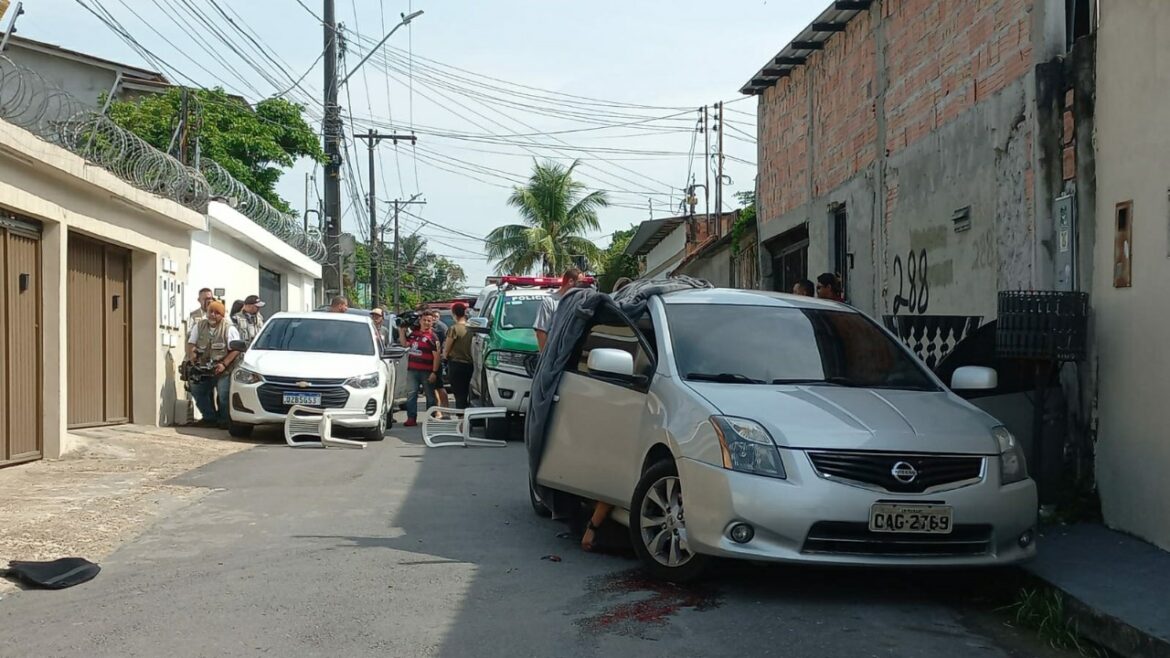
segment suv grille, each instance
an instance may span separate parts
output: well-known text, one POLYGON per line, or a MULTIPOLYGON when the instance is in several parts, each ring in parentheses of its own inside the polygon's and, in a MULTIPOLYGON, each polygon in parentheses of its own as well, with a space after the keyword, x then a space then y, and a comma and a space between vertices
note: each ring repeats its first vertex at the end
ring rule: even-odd
POLYGON ((282 377, 274 376, 262 376, 265 381, 276 384, 285 384, 294 385, 300 382, 308 382, 312 387, 327 386, 341 386, 346 380, 343 378, 331 378, 327 379, 315 378, 282 377))
POLYGON ((884 453, 865 453, 834 451, 810 451, 808 454, 816 470, 822 475, 877 486, 891 492, 902 493, 920 493, 934 487, 981 478, 983 457, 975 456, 949 456, 884 453), (910 482, 903 482, 893 476, 894 466, 903 462, 912 466, 916 474, 910 482))
POLYGON ((802 549, 803 553, 897 556, 955 556, 984 555, 990 552, 992 530, 990 525, 957 524, 951 533, 944 535, 935 535, 904 533, 877 533, 869 531, 867 523, 821 521, 812 525, 802 549))
POLYGON ((348 400, 349 392, 340 386, 332 387, 324 387, 316 386, 312 388, 303 389, 293 385, 282 385, 267 383, 258 387, 257 392, 261 406, 268 412, 272 413, 287 414, 291 406, 283 404, 283 396, 285 392, 299 393, 312 392, 321 394, 321 408, 340 408, 345 406, 348 400))

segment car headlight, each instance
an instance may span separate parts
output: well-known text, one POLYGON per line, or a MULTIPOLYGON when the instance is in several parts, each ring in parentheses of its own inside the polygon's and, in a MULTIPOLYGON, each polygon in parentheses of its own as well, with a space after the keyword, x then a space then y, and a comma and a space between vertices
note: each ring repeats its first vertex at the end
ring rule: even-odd
POLYGON ((344 383, 345 386, 353 388, 364 389, 376 388, 380 382, 380 376, 378 372, 373 372, 363 375, 349 378, 344 383))
POLYGON ((724 467, 732 470, 760 475, 785 479, 786 473, 777 447, 767 430, 758 423, 746 419, 712 415, 711 420, 721 445, 724 467))
POLYGON ((258 383, 262 381, 262 377, 257 373, 241 366, 236 369, 233 375, 233 378, 235 382, 248 385, 258 383))
POLYGON ((1000 464, 1001 484, 1005 485, 1023 480, 1028 477, 1024 451, 1020 443, 1006 427, 999 426, 992 431, 997 441, 1000 452, 1000 464))
POLYGON ((486 366, 489 368, 525 376, 528 376, 528 372, 526 362, 529 356, 527 353, 506 351, 494 351, 486 356, 486 366))

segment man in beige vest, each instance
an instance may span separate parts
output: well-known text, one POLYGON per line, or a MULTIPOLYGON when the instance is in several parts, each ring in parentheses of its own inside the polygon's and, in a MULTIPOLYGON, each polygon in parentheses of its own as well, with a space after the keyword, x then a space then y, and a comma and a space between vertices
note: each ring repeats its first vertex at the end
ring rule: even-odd
POLYGON ((239 330, 230 322, 225 320, 225 308, 222 302, 212 301, 207 306, 207 318, 198 322, 190 330, 186 351, 187 361, 198 366, 211 366, 213 375, 191 385, 192 393, 201 415, 200 425, 226 427, 230 421, 229 407, 230 385, 233 363, 240 353, 229 349, 230 342, 240 339, 239 330))

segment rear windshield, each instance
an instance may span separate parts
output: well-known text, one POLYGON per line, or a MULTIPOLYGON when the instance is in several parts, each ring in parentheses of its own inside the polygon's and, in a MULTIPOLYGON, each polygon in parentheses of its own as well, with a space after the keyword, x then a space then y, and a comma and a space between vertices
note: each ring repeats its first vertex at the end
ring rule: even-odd
POLYGON ((918 361, 863 314, 842 311, 761 306, 730 306, 671 304, 666 309, 675 360, 683 377, 690 380, 723 383, 822 385, 919 390, 939 390, 918 361))
POLYGON ((259 350, 331 353, 363 355, 375 355, 375 349, 370 326, 365 323, 301 318, 276 318, 268 321, 252 347, 259 350))

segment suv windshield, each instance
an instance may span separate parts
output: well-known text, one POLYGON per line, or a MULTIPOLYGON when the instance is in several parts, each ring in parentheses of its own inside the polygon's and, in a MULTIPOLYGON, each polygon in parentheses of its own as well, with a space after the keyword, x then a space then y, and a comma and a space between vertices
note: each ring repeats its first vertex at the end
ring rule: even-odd
POLYGON ((318 319, 298 318, 277 318, 268 321, 251 348, 261 350, 333 353, 364 355, 375 355, 375 348, 370 327, 364 323, 318 319))
POLYGON ((801 384, 937 391, 937 387, 914 358, 870 320, 859 313, 825 310, 754 306, 727 306, 684 304, 669 304, 666 308, 675 359, 682 377, 694 381, 758 384, 801 384), (722 332, 716 324, 723 324, 727 329, 722 332))
POLYGON ((503 300, 503 309, 500 318, 500 326, 504 329, 531 328, 534 326, 539 309, 546 295, 520 295, 505 296, 503 300))

